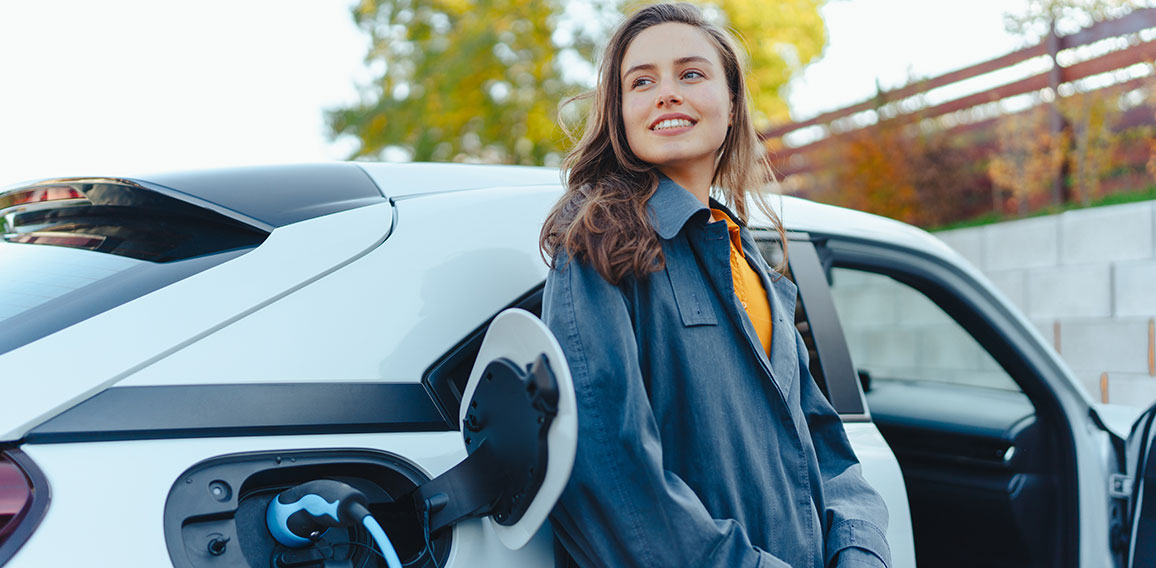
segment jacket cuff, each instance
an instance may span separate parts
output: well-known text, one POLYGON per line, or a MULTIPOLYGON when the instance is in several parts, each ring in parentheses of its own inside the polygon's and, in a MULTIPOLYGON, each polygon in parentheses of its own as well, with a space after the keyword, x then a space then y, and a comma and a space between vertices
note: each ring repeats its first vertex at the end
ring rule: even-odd
POLYGON ((877 556, 873 553, 857 547, 842 549, 838 554, 834 568, 886 568, 886 564, 877 556))
POLYGON ((826 545, 826 551, 824 565, 829 567, 840 551, 854 547, 873 554, 881 560, 884 566, 890 566, 891 562, 890 550, 883 532, 875 525, 869 522, 861 520, 845 520, 832 527, 828 534, 826 545))

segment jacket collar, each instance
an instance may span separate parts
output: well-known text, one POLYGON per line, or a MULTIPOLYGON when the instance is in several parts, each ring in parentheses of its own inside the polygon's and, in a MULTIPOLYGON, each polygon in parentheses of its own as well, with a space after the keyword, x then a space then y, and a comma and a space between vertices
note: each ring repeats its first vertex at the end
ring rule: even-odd
MULTIPOLYGON (((700 211, 704 212, 705 218, 709 218, 708 207, 704 205, 690 192, 660 172, 656 171, 659 181, 657 189, 648 201, 647 206, 652 223, 658 235, 663 239, 669 240, 679 233, 688 220, 700 211)), ((709 207, 722 209, 734 220, 734 215, 720 203, 711 198, 709 207)))

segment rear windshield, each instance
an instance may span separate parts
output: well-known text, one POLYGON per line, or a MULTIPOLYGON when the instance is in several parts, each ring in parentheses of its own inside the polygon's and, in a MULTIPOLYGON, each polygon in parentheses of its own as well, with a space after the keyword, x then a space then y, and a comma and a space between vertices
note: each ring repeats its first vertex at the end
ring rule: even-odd
POLYGON ((0 281, 0 324, 13 317, 76 291, 81 290, 124 271, 140 265, 143 261, 113 255, 94 253, 76 249, 0 242, 0 274, 5 275, 0 281))
POLYGON ((11 243, 0 240, 0 354, 55 332, 244 253, 249 249, 236 250, 168 263, 157 263, 110 254, 66 247, 11 243))
POLYGON ((269 233, 231 217, 126 180, 100 178, 56 180, 0 191, 0 353, 7 352, 239 255, 259 245, 269 233))

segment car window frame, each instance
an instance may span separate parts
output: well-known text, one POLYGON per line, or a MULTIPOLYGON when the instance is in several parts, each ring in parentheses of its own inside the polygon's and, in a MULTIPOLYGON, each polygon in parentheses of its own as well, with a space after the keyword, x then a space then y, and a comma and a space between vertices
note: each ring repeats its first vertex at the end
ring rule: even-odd
POLYGON ((851 357, 850 352, 842 326, 837 316, 826 273, 826 262, 821 255, 820 250, 806 233, 788 233, 788 262, 791 274, 798 288, 799 302, 809 326, 826 384, 826 397, 845 423, 870 422, 870 414, 864 398, 864 393, 851 357))

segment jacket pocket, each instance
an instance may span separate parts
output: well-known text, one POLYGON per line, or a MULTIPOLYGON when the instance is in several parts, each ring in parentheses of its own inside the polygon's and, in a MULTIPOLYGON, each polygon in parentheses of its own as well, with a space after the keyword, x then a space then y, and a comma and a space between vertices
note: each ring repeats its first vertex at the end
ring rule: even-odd
POLYGON ((687 247, 673 246, 664 251, 666 256, 665 271, 669 279, 675 300, 683 322, 684 326, 717 325, 716 313, 710 301, 705 283, 692 252, 687 247))

